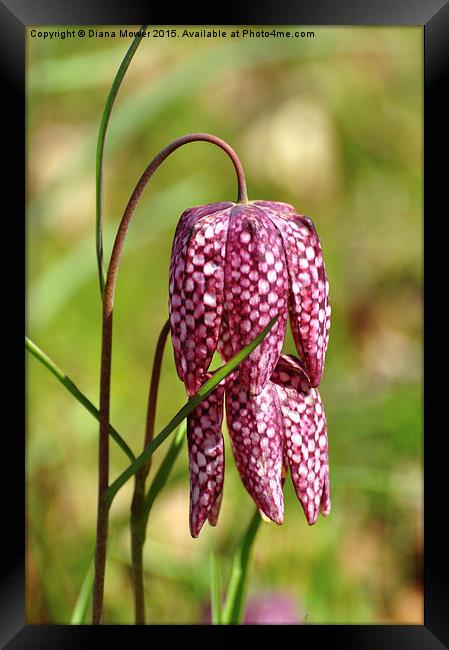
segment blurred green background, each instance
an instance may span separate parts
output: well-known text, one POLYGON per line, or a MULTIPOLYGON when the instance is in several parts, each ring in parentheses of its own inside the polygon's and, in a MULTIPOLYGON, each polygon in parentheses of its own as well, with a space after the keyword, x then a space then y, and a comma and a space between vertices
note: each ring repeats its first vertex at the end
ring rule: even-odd
MULTIPOLYGON (((422 28, 316 28, 314 39, 144 39, 131 64, 112 113, 105 152, 105 248, 108 256, 118 221, 137 180, 150 159, 169 141, 187 132, 208 131, 226 140, 237 150, 246 171, 250 198, 286 201, 314 220, 322 243, 330 283, 332 318, 325 373, 320 389, 328 420, 332 512, 310 529, 287 480, 285 525, 264 524, 257 538, 249 584, 249 595, 274 589, 290 594, 308 623, 422 623, 422 28)), ((27 226, 27 332, 97 405, 100 356, 100 304, 94 245, 95 202, 95 146, 100 118, 111 81, 132 39, 121 38, 34 40, 27 34, 28 215, 27 226)), ((27 622, 69 622, 94 546, 97 482, 97 423, 34 358, 27 356, 27 622)), ((179 149, 156 174, 145 193, 129 232, 118 283, 114 324, 111 420, 137 454, 142 444, 150 366, 158 334, 167 316, 169 254, 175 227, 182 210, 196 204, 236 199, 236 182, 231 163, 222 151, 203 142, 179 149)), ((226 577, 234 545, 253 513, 253 504, 239 480, 228 441, 224 496, 218 528, 205 527, 197 541, 188 532, 188 477, 186 448, 182 450, 169 484, 156 502, 150 518, 145 555, 148 619, 156 623, 194 623, 200 621, 209 593, 209 549, 217 550, 226 577)), ((106 582, 105 622, 132 623, 133 607, 130 584, 128 515, 132 486, 130 481, 113 504, 106 582)), ((171 348, 164 359, 156 430, 160 429, 184 402, 185 392, 175 372, 171 348)), ((111 477, 126 467, 126 457, 111 443, 111 477)), ((168 448, 165 444, 154 457, 155 469, 168 448)), ((284 350, 294 351, 289 333, 284 350)))

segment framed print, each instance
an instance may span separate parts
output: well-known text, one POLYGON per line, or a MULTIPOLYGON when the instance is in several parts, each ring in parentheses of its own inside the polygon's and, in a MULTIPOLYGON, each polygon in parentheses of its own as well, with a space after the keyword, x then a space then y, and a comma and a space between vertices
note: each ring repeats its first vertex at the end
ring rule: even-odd
MULTIPOLYGON (((445 514, 444 397, 434 369, 443 337, 439 305, 444 239, 435 234, 443 221, 447 167, 437 153, 446 150, 444 91, 448 75, 449 6, 437 0, 426 3, 245 5, 214 16, 188 9, 174 17, 165 8, 116 3, 63 6, 57 3, 2 2, 3 125, 14 141, 4 149, 7 171, 5 229, 25 253, 25 434, 5 434, 5 458, 8 469, 2 583, 2 647, 12 648, 90 647, 111 634, 123 644, 149 633, 203 635, 220 640, 261 625, 268 635, 293 634, 302 642, 330 641, 341 648, 444 648, 449 642, 445 514)), ((20 395, 17 350, 8 342, 5 370, 20 395)), ((17 420, 18 409, 5 400, 5 411, 17 420)), ((4 289, 16 298, 20 293, 8 280, 4 289)))

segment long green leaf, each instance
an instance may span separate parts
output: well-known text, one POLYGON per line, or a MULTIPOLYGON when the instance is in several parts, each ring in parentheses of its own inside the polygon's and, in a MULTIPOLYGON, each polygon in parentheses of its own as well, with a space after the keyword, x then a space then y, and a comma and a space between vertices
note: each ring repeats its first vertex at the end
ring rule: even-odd
POLYGON ((116 494, 127 481, 145 464, 148 459, 154 452, 164 441, 180 424, 215 388, 225 377, 232 373, 235 369, 259 344, 268 333, 274 325, 278 317, 276 315, 252 342, 235 355, 232 359, 222 366, 203 384, 194 397, 190 398, 188 401, 136 459, 109 487, 103 494, 103 498, 108 505, 111 504, 116 494))
POLYGON ((106 133, 112 109, 122 81, 142 38, 143 33, 146 29, 146 25, 142 25, 138 33, 135 37, 120 65, 113 82, 107 98, 101 121, 98 135, 96 159, 96 242, 97 262, 101 294, 103 294, 105 279, 103 265, 103 237, 102 233, 103 221, 103 162, 106 133))
POLYGON ((225 604, 222 613, 222 622, 225 624, 236 624, 240 623, 243 612, 244 599, 246 590, 246 580, 251 549, 261 521, 260 512, 256 510, 244 535, 234 555, 230 580, 225 604))
POLYGON ((79 594, 73 611, 70 623, 73 624, 83 624, 85 621, 89 601, 92 591, 94 580, 94 558, 93 555, 87 571, 79 594))
MULTIPOLYGON (((69 377, 53 362, 51 358, 47 355, 33 342, 27 337, 25 337, 25 345, 29 352, 46 367, 79 402, 99 421, 100 414, 98 410, 90 400, 83 394, 69 377)), ((113 439, 129 458, 131 462, 136 459, 132 451, 124 440, 112 425, 109 425, 109 433, 113 439)))
POLYGON ((221 624, 222 620, 221 611, 221 580, 220 567, 215 553, 212 551, 210 554, 210 576, 211 610, 211 620, 212 624, 221 624))

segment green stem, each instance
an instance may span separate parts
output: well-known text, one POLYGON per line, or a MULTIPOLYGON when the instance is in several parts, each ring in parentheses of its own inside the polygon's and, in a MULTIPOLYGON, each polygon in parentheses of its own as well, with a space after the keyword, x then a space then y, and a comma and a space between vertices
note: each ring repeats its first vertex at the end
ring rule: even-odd
MULTIPOLYGON (((151 462, 151 456, 146 463, 135 475, 135 485, 131 508, 130 528, 131 532, 131 549, 133 584, 135 607, 135 624, 145 624, 145 600, 143 570, 143 548, 145 537, 145 530, 143 526, 143 513, 145 498, 145 489, 146 479, 150 470, 151 462)), ((157 342, 153 364, 148 403, 146 425, 143 449, 152 441, 154 434, 154 426, 160 377, 164 348, 170 328, 170 323, 168 319, 162 329, 157 342)))
POLYGON ((97 262, 101 295, 103 294, 105 283, 103 264, 103 165, 105 139, 110 117, 115 100, 126 72, 137 49, 142 39, 142 35, 147 26, 143 24, 138 33, 134 39, 120 65, 115 77, 108 95, 102 116, 98 136, 96 158, 96 248, 97 262))
MULTIPOLYGON (((25 337, 25 345, 29 352, 48 369, 73 396, 99 421, 99 411, 89 399, 83 394, 69 377, 54 363, 50 357, 46 354, 32 341, 27 337, 25 337)), ((131 462, 135 459, 135 455, 124 440, 113 426, 109 424, 109 433, 112 438, 128 457, 131 462)))
POLYGON ((261 521, 260 512, 256 510, 247 529, 244 534, 234 556, 231 574, 226 601, 222 613, 222 621, 226 624, 236 624, 240 623, 242 617, 246 586, 246 580, 250 555, 253 543, 261 521))

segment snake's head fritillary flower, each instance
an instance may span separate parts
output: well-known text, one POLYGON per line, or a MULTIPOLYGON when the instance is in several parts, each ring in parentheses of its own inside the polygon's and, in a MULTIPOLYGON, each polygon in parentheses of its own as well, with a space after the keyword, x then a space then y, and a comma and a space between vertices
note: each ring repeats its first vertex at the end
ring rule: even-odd
POLYGON ((297 351, 306 366, 312 388, 319 385, 323 371, 325 354, 328 346, 331 309, 329 299, 329 286, 320 243, 314 224, 307 216, 299 215, 290 204, 262 201, 256 201, 255 204, 263 209, 276 226, 282 237, 287 262, 289 278, 289 304, 290 322, 297 351))
POLYGON ((263 341, 240 365, 188 418, 190 485, 190 528, 192 536, 197 537, 205 521, 216 525, 221 502, 224 470, 224 456, 222 432, 223 398, 226 393, 226 416, 235 460, 244 485, 264 515, 279 524, 283 522, 283 484, 289 467, 297 494, 310 524, 315 522, 320 509, 326 515, 329 510, 326 425, 320 397, 316 388, 321 378, 328 341, 330 317, 329 288, 318 236, 310 219, 297 214, 293 207, 284 203, 255 201, 247 203, 224 202, 194 207, 184 212, 177 226, 171 255, 169 301, 171 333, 177 371, 189 396, 193 396, 210 375, 208 369, 216 349, 226 362, 256 337, 275 315, 278 320, 263 341), (300 360, 281 355, 288 315, 300 360))
POLYGON ((283 433, 282 416, 279 398, 274 384, 270 381, 259 395, 253 396, 239 382, 238 377, 228 377, 226 383, 226 416, 234 458, 244 486, 264 515, 278 524, 283 524, 284 505, 282 472, 283 466, 283 433))
POLYGON ((265 516, 279 524, 283 524, 283 485, 287 470, 289 469, 297 496, 300 501, 309 524, 314 524, 320 511, 326 516, 330 511, 327 428, 322 402, 318 390, 312 386, 303 363, 294 357, 281 355, 270 381, 259 395, 253 396, 239 384, 238 378, 228 377, 226 381, 226 415, 234 455, 242 482, 260 510, 265 516))
POLYGON ((284 446, 284 465, 289 467, 293 484, 298 498, 301 503, 309 525, 316 523, 319 512, 326 516, 330 513, 330 500, 327 427, 323 406, 318 389, 312 386, 308 377, 305 364, 293 356, 281 355, 271 379, 276 388, 280 403, 283 420, 284 446))
POLYGON ((169 305, 172 340, 177 371, 190 396, 194 395, 203 382, 217 346, 224 358, 232 356, 253 340, 275 315, 278 320, 268 335, 240 366, 238 373, 242 384, 253 395, 258 395, 265 388, 278 361, 284 339, 288 313, 298 353, 306 365, 312 386, 317 386, 321 378, 328 339, 330 311, 328 296, 328 284, 320 244, 314 226, 308 218, 298 215, 293 207, 284 203, 256 201, 247 203, 222 202, 191 208, 182 213, 173 242, 170 270, 169 305))
MULTIPOLYGON (((224 386, 219 384, 215 390, 205 399, 198 406, 187 418, 187 433, 189 456, 190 490, 190 531, 193 538, 197 537, 206 519, 214 526, 217 522, 221 502, 224 472, 224 444, 222 432, 223 406, 224 386)), ((207 372, 207 378, 212 376, 207 372)))
POLYGON ((277 362, 285 336, 288 301, 288 273, 282 239, 278 229, 262 209, 253 204, 216 203, 191 209, 183 213, 177 228, 173 245, 170 272, 170 311, 171 331, 177 370, 189 395, 193 395, 201 385, 218 344, 223 316, 227 316, 231 348, 236 352, 252 341, 274 316, 279 315, 277 322, 263 341, 240 366, 239 373, 242 381, 254 395, 264 388, 277 362))
POLYGON ((240 382, 236 373, 226 378, 197 408, 188 418, 188 430, 190 481, 190 529, 193 537, 197 537, 207 518, 212 525, 216 524, 221 501, 224 472, 224 447, 221 429, 223 414, 223 398, 225 395, 226 417, 233 453, 242 482, 263 516, 279 524, 283 524, 284 510, 283 485, 289 469, 295 490, 309 524, 314 525, 319 513, 329 515, 330 506, 327 426, 321 398, 317 389, 312 387, 303 362, 295 357, 281 354, 270 381, 258 395, 253 395, 240 382))

